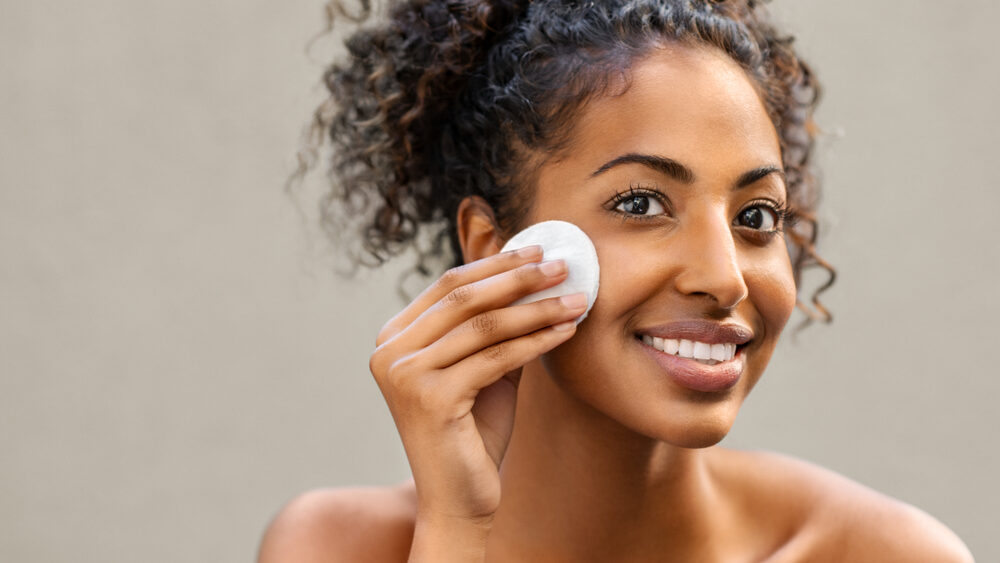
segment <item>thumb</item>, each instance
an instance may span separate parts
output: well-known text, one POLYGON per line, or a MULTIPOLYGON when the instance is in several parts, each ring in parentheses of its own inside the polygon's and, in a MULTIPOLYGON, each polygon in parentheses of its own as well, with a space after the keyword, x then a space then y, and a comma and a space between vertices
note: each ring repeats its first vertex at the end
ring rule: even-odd
POLYGON ((521 369, 519 368, 506 374, 495 382, 479 391, 472 412, 479 432, 487 451, 498 468, 503 458, 512 433, 516 405, 517 391, 521 376, 521 369))

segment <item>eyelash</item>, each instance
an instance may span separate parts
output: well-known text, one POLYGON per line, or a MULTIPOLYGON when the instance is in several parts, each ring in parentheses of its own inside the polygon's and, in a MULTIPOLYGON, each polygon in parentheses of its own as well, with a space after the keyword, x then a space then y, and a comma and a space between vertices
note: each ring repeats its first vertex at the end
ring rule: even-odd
MULTIPOLYGON (((667 198, 659 191, 630 184, 628 191, 616 193, 608 204, 611 211, 621 215, 624 221, 645 221, 657 219, 657 215, 633 215, 616 210, 618 204, 638 196, 655 198, 665 209, 669 210, 667 198)), ((772 211, 777 218, 775 230, 763 231, 751 229, 755 234, 769 239, 795 225, 798 220, 798 215, 793 209, 786 205, 775 205, 771 200, 753 200, 741 209, 740 213, 752 207, 765 207, 772 211)))
POLYGON ((659 216, 653 215, 634 215, 618 211, 616 208, 619 204, 632 198, 641 196, 650 197, 657 200, 665 209, 669 210, 668 202, 666 197, 658 191, 631 184, 626 192, 617 192, 608 203, 609 210, 613 212, 621 215, 624 221, 642 221, 655 220, 659 216))

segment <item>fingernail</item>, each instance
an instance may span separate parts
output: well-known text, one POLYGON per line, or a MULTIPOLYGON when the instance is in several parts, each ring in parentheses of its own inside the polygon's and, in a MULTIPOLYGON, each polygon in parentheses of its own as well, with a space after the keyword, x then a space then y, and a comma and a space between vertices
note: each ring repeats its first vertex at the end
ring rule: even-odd
POLYGON ((581 293, 564 296, 560 298, 561 303, 568 309, 579 309, 584 308, 587 304, 587 298, 585 294, 581 293))
POLYGON ((552 326, 553 330, 558 331, 567 331, 571 329, 576 325, 576 321, 567 321, 552 326))
POLYGON ((552 277, 562 274, 566 271, 566 263, 562 260, 555 260, 553 261, 545 262, 540 265, 539 268, 542 273, 547 276, 552 277))
POLYGON ((521 248, 516 251, 517 256, 523 258, 529 258, 538 256, 542 251, 541 245, 532 245, 525 247, 521 248))

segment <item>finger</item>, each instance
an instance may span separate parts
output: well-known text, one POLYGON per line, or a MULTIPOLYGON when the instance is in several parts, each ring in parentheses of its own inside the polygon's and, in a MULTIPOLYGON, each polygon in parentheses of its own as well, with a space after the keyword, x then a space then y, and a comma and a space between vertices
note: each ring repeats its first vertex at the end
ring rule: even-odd
POLYGON ((563 281, 568 274, 565 262, 561 260, 539 263, 529 263, 482 280, 455 288, 423 313, 399 334, 399 339, 406 342, 405 347, 412 350, 428 346, 442 337, 456 327, 482 312, 506 307, 519 298, 555 285, 563 281))
POLYGON ((440 377, 461 379, 461 385, 469 395, 465 398, 473 397, 481 389, 497 381, 507 373, 521 367, 566 341, 575 334, 577 324, 573 321, 568 321, 513 339, 504 341, 488 347, 440 372, 440 377))
POLYGON ((457 288, 542 259, 542 249, 538 244, 497 254, 447 270, 444 274, 420 294, 406 307, 382 327, 376 342, 376 347, 399 333, 429 308, 457 288))
POLYGON ((427 356, 426 361, 435 369, 446 368, 488 347, 504 341, 520 337, 561 322, 572 321, 586 310, 587 302, 586 294, 579 293, 561 297, 545 299, 537 302, 483 312, 459 325, 421 352, 427 356))

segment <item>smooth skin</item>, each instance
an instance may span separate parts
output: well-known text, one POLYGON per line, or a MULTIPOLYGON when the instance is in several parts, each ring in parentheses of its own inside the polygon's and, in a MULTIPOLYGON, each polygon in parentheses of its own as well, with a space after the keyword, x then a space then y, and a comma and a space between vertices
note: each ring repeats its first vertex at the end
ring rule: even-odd
POLYGON ((588 318, 577 326, 571 321, 585 309, 584 299, 551 299, 510 308, 517 298, 558 283, 566 276, 564 263, 542 261, 538 250, 497 254, 503 245, 489 208, 475 197, 464 201, 459 211, 459 233, 466 265, 446 273, 382 329, 370 365, 398 428, 414 477, 398 487, 311 491, 295 499, 272 521, 261 546, 259 562, 366 561, 890 561, 972 561, 969 551, 951 531, 927 514, 818 467, 776 454, 728 450, 714 445, 728 433, 746 396, 761 377, 797 299, 779 211, 787 201, 778 136, 749 77, 723 53, 710 48, 664 46, 634 64, 628 87, 588 103, 580 112, 565 153, 541 162, 527 224, 554 219, 574 222, 593 239, 601 264, 601 292, 588 318), (743 375, 734 387, 722 392, 698 392, 676 385, 649 356, 638 336, 644 328, 688 318, 741 324, 753 330, 743 375), (753 181, 737 187, 754 170, 753 181))

